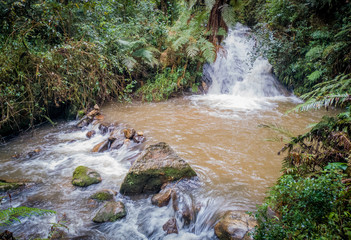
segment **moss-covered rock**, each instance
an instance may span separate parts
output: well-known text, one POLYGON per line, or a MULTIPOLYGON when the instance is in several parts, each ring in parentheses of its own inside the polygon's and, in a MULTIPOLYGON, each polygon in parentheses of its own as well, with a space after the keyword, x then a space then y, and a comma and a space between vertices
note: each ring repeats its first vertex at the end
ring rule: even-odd
POLYGON ((120 193, 130 195, 144 193, 154 193, 160 191, 162 185, 165 183, 178 180, 182 178, 189 178, 197 175, 196 174, 189 164, 179 157, 168 144, 162 142, 157 144, 149 146, 134 163, 127 174, 120 188, 120 193))
POLYGON ((89 197, 92 199, 94 199, 100 201, 109 201, 113 199, 114 195, 115 195, 117 194, 114 191, 110 190, 105 189, 107 190, 102 190, 96 193, 89 197))
POLYGON ((76 186, 82 187, 86 187, 90 185, 100 183, 102 180, 100 174, 98 173, 94 170, 84 166, 80 166, 76 168, 73 174, 72 184, 76 186))
POLYGON ((24 186, 24 183, 7 182, 4 180, 0 180, 0 192, 5 192, 11 190, 15 190, 22 186, 24 186))
POLYGON ((93 219, 94 222, 98 223, 109 222, 113 222, 126 216, 127 213, 126 212, 124 204, 121 202, 108 202, 104 205, 105 206, 101 208, 93 219))

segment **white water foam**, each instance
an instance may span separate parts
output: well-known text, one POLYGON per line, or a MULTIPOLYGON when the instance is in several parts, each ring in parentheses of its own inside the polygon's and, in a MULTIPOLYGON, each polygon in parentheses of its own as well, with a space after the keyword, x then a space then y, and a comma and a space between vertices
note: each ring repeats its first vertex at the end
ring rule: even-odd
POLYGON ((206 105, 213 109, 224 111, 231 110, 235 118, 234 111, 270 110, 276 107, 279 102, 284 101, 297 101, 297 98, 287 91, 275 78, 272 72, 272 66, 265 58, 259 57, 253 60, 252 54, 256 49, 256 43, 254 39, 251 35, 250 29, 238 23, 234 29, 230 30, 224 44, 223 50, 219 52, 216 60, 213 64, 205 66, 204 71, 204 78, 210 80, 212 84, 209 89, 208 94, 203 96, 193 96, 191 98, 196 105, 206 105))

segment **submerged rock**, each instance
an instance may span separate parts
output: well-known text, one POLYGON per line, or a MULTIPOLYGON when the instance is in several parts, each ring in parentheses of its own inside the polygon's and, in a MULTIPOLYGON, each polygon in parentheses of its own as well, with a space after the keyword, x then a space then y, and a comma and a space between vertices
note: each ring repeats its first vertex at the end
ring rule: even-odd
POLYGON ((25 184, 24 183, 8 182, 4 180, 1 180, 0 178, 0 192, 5 192, 11 190, 15 190, 19 188, 20 187, 25 186, 25 184))
POLYGON ((87 132, 86 137, 90 139, 92 137, 96 134, 96 131, 94 130, 90 130, 92 131, 87 132))
POLYGON ((121 202, 108 202, 103 206, 105 207, 101 208, 93 219, 94 222, 98 223, 109 222, 113 222, 126 216, 127 213, 126 212, 124 204, 121 202))
POLYGON ((234 240, 251 239, 251 237, 247 234, 251 232, 256 225, 256 221, 245 213, 246 212, 238 211, 227 211, 224 215, 215 226, 215 233, 217 237, 221 240, 234 240))
POLYGON ((105 140, 99 143, 93 147, 92 152, 103 152, 107 150, 108 150, 109 144, 109 140, 107 140, 109 139, 105 140))
POLYGON ((173 218, 169 220, 163 225, 163 230, 167 233, 165 234, 170 234, 174 233, 178 234, 178 230, 177 223, 175 218, 173 218))
POLYGON ((155 195, 152 197, 151 201, 153 205, 157 205, 158 207, 162 207, 168 205, 169 202, 171 198, 172 194, 172 189, 164 189, 159 193, 155 195))
POLYGON ((191 168, 189 164, 179 157, 168 144, 161 142, 160 143, 147 147, 134 163, 127 174, 121 186, 120 191, 123 194, 134 194, 158 192, 163 184, 169 182, 178 180, 182 178, 190 178, 196 175, 195 171, 191 168))
POLYGON ((94 199, 100 201, 108 201, 113 200, 114 195, 116 195, 116 192, 115 192, 111 190, 105 189, 107 190, 102 190, 96 193, 89 197, 92 199, 94 199))
POLYGON ((90 185, 100 183, 102 180, 100 174, 94 170, 84 166, 80 166, 76 168, 73 174, 72 184, 76 186, 82 187, 86 187, 90 185))

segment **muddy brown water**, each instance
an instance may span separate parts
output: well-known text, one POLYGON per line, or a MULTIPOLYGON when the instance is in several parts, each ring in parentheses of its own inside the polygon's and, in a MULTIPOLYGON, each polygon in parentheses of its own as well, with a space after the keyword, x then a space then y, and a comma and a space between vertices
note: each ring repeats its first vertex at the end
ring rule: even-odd
POLYGON ((0 208, 14 207, 22 205, 41 208, 54 209, 58 214, 54 216, 34 217, 22 219, 22 223, 16 223, 10 226, 1 226, 0 230, 8 229, 15 232, 20 239, 28 239, 47 236, 52 223, 57 222, 65 216, 69 236, 87 236, 87 239, 215 239, 213 228, 219 213, 229 209, 253 211, 262 202, 269 187, 275 183, 280 174, 282 157, 276 154, 283 147, 283 142, 272 142, 264 140, 277 136, 273 131, 257 127, 263 123, 275 123, 286 127, 295 134, 300 134, 306 131, 307 125, 318 121, 323 114, 333 114, 322 111, 284 114, 297 104, 295 98, 260 99, 255 109, 237 108, 228 104, 228 99, 223 100, 223 96, 213 98, 206 96, 194 96, 173 99, 158 103, 143 103, 139 102, 127 104, 115 103, 106 104, 102 109, 106 122, 117 122, 144 132, 147 139, 146 145, 162 141, 170 144, 181 157, 188 161, 198 174, 198 179, 188 187, 184 187, 184 201, 192 205, 201 205, 202 209, 190 225, 186 225, 170 206, 159 208, 151 205, 150 196, 145 195, 137 198, 126 197, 119 194, 114 199, 124 201, 129 212, 126 218, 115 223, 95 224, 91 221, 97 210, 88 200, 90 195, 99 190, 108 188, 117 191, 126 173, 140 151, 136 149, 131 151, 123 148, 117 151, 102 153, 92 153, 91 148, 105 138, 99 133, 91 139, 87 139, 85 135, 89 130, 97 130, 97 126, 90 126, 81 130, 74 127, 77 122, 59 123, 57 127, 45 126, 19 137, 0 147, 0 178, 24 180, 35 183, 28 188, 12 194, 12 202, 6 197, 0 208), (81 164, 95 169, 102 174, 102 183, 81 189, 71 185, 71 179, 74 168, 81 164), (166 236, 161 226, 172 216, 176 216, 180 230, 176 237, 172 235, 166 236), (11 157, 14 153, 25 153, 39 147, 43 150, 38 155, 31 158, 25 156, 15 159, 11 157))

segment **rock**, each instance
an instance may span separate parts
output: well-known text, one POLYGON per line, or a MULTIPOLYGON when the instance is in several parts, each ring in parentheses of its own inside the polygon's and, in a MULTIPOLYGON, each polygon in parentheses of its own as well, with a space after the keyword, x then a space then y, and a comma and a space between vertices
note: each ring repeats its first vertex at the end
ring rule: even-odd
POLYGON ((88 113, 87 116, 87 117, 91 117, 92 118, 100 114, 99 110, 94 109, 88 113))
POLYGON ((89 139, 95 135, 96 133, 96 131, 94 130, 90 130, 92 131, 87 132, 86 136, 88 137, 86 138, 90 138, 89 139))
POLYGON ((129 170, 120 188, 120 192, 127 195, 154 192, 154 193, 160 191, 162 185, 165 183, 178 180, 182 178, 190 178, 196 175, 195 171, 182 159, 174 152, 168 144, 163 142, 147 147, 137 159, 129 170))
POLYGON ((115 192, 111 190, 105 189, 107 190, 102 190, 96 193, 91 196, 90 195, 90 199, 94 199, 100 201, 108 201, 113 200, 114 195, 116 195, 116 192, 115 192))
POLYGON ((142 143, 146 141, 146 138, 142 135, 134 135, 133 140, 135 143, 142 143))
POLYGON ((4 232, 0 234, 0 240, 15 240, 14 236, 13 238, 13 233, 7 230, 4 231, 4 232))
POLYGON ((76 127, 81 128, 88 126, 93 120, 92 118, 87 118, 89 117, 85 116, 77 123, 76 127))
POLYGON ((172 193, 172 189, 166 189, 164 190, 163 190, 159 193, 153 196, 151 200, 151 201, 153 205, 157 205, 158 207, 162 207, 168 205, 169 202, 171 198, 172 193))
POLYGON ((25 184, 23 183, 9 182, 4 180, 0 180, 0 192, 5 192, 11 190, 15 190, 19 188, 20 187, 25 186, 25 184))
POLYGON ((107 150, 108 150, 109 142, 109 140, 104 140, 104 141, 98 144, 93 147, 92 152, 103 152, 107 150))
POLYGON ((171 234, 174 233, 178 234, 178 230, 177 223, 175 218, 173 218, 169 220, 163 225, 163 229, 167 234, 171 234))
POLYGON ((101 114, 96 116, 95 115, 94 120, 100 121, 99 122, 103 121, 105 117, 103 117, 105 116, 101 114))
POLYGON ((102 180, 100 174, 98 173, 94 170, 84 166, 80 166, 76 168, 73 174, 72 184, 76 186, 82 187, 86 187, 90 185, 100 183, 102 180))
POLYGON ((39 155, 39 154, 42 150, 39 148, 35 149, 34 150, 27 153, 26 156, 29 158, 33 157, 37 155, 39 155))
POLYGON ((103 135, 106 134, 108 132, 109 128, 108 124, 104 123, 102 123, 99 125, 99 129, 102 135, 103 133, 103 135))
POLYGON ((93 108, 95 108, 93 109, 99 111, 100 109, 100 108, 96 103, 93 108))
POLYGON ((143 132, 139 131, 138 133, 137 131, 137 136, 143 136, 145 134, 143 132))
POLYGON ((111 151, 113 149, 117 150, 121 148, 124 144, 124 138, 120 137, 116 139, 112 142, 112 143, 110 147, 111 151))
POLYGON ((93 219, 94 222, 98 223, 109 222, 113 222, 126 216, 126 212, 124 204, 121 202, 108 202, 103 206, 105 207, 101 208, 93 219))
POLYGON ((136 132, 133 128, 129 128, 127 129, 123 129, 123 132, 126 139, 133 139, 134 136, 136 132))
POLYGON ((256 226, 256 221, 245 213, 246 212, 238 211, 227 211, 224 215, 215 226, 215 233, 217 237, 221 240, 237 240, 248 239, 252 238, 247 234, 256 226))

